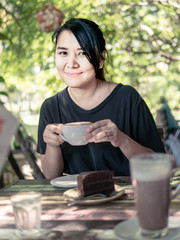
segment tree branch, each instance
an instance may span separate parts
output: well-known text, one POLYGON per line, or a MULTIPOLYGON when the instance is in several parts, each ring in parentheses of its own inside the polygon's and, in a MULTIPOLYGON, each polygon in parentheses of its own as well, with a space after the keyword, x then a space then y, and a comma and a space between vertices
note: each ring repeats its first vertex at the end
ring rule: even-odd
POLYGON ((158 3, 163 4, 161 5, 167 4, 176 8, 180 9, 180 4, 176 3, 178 2, 174 2, 171 0, 157 0, 158 3))
POLYGON ((2 2, 1 5, 2 9, 4 9, 6 13, 12 16, 12 17, 18 25, 22 28, 22 26, 19 20, 14 14, 15 13, 9 11, 9 9, 8 11, 6 7, 2 5, 2 2))
POLYGON ((133 48, 129 46, 126 48, 122 50, 124 50, 128 52, 132 52, 134 54, 138 55, 149 54, 153 54, 160 55, 160 56, 165 58, 169 60, 170 62, 175 61, 179 61, 180 59, 180 55, 178 56, 173 56, 168 53, 166 53, 162 51, 155 50, 149 51, 137 51, 133 50, 133 48))

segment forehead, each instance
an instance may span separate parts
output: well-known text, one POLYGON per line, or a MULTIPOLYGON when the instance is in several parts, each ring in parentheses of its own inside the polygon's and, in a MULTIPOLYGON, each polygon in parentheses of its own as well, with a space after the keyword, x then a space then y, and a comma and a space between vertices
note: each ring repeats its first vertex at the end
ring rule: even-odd
POLYGON ((57 48, 58 46, 69 47, 67 48, 71 47, 75 47, 80 48, 80 46, 78 42, 73 33, 69 30, 64 30, 59 34, 57 42, 57 48))

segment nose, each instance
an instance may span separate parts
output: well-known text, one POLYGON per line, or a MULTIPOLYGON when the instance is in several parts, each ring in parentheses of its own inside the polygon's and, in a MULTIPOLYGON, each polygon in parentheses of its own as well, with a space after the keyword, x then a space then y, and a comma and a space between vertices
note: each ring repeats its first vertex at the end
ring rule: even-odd
POLYGON ((67 60, 67 67, 70 68, 76 68, 80 65, 78 63, 75 55, 69 55, 68 59, 67 60))

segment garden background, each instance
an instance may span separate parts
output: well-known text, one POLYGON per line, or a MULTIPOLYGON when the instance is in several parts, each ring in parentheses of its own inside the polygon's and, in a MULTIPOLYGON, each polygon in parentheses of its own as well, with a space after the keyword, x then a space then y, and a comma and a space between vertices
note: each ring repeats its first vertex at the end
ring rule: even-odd
MULTIPOLYGON (((119 83, 128 84, 136 88, 143 97, 148 105, 156 121, 156 112, 160 107, 159 99, 163 95, 167 100, 176 119, 180 119, 179 105, 180 99, 180 2, 171 0, 103 0, 60 0, 53 0, 52 2, 56 8, 62 11, 65 16, 64 21, 72 17, 78 17, 87 18, 96 22, 103 31, 107 44, 108 55, 106 67, 106 76, 107 80, 119 83)), ((52 32, 42 32, 36 17, 37 13, 44 7, 47 2, 40 0, 0 0, 0 99, 10 111, 20 119, 27 127, 36 140, 37 136, 37 128, 39 112, 40 107, 44 99, 63 89, 65 85, 56 72, 54 61, 54 46, 52 42, 52 32)))

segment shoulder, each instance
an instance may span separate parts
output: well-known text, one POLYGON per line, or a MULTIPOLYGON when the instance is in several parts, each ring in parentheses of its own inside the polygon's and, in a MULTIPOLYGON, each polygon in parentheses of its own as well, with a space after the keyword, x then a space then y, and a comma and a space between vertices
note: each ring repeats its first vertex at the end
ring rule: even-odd
POLYGON ((138 91, 133 87, 129 85, 118 84, 121 85, 121 91, 125 92, 126 93, 137 95, 139 95, 138 91))
POLYGON ((48 98, 46 98, 42 104, 42 107, 46 107, 50 106, 48 107, 55 106, 57 103, 58 105, 58 103, 61 99, 65 98, 66 93, 66 89, 63 89, 63 90, 48 98))
POLYGON ((117 90, 122 91, 126 93, 132 94, 136 94, 139 95, 138 91, 133 87, 129 85, 125 85, 121 83, 118 83, 110 82, 107 81, 103 83, 106 85, 108 85, 108 88, 112 90, 117 90))
POLYGON ((121 98, 125 99, 126 102, 130 101, 134 101, 132 102, 135 103, 139 102, 143 100, 141 96, 135 88, 129 85, 118 84, 116 88, 119 90, 117 91, 118 93, 121 97, 121 98))
POLYGON ((53 106, 54 104, 55 103, 57 98, 57 94, 55 94, 55 95, 45 99, 43 103, 42 102, 41 111, 44 111, 50 108, 51 108, 52 104, 53 106))

